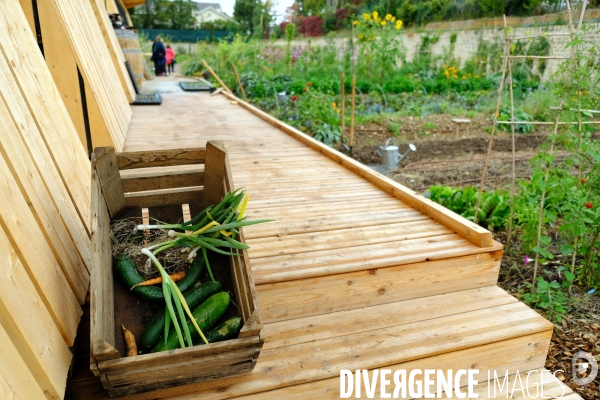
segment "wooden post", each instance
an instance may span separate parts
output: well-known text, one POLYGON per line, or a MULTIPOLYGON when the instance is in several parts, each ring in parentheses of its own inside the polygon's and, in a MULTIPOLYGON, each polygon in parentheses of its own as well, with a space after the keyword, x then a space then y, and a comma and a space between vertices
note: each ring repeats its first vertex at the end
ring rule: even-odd
POLYGON ((223 199, 223 189, 225 173, 225 166, 227 157, 227 153, 222 141, 209 141, 206 146, 205 165, 204 191, 203 198, 203 204, 207 206, 213 204, 217 204, 223 199))
POLYGON ((344 71, 342 71, 341 74, 341 144, 343 145, 344 141, 345 127, 345 78, 344 71))
POLYGON ((228 87, 218 76, 206 62, 206 61, 202 59, 201 61, 206 68, 225 90, 231 94, 233 94, 232 92, 228 87))
POLYGON ((238 84, 240 88, 244 101, 248 102, 248 100, 241 82, 236 68, 234 64, 235 63, 231 63, 232 68, 238 84))
POLYGON ((350 136, 350 142, 349 144, 352 152, 352 149, 354 141, 354 125, 355 97, 355 91, 356 79, 356 75, 353 74, 352 79, 351 105, 351 109, 350 136))

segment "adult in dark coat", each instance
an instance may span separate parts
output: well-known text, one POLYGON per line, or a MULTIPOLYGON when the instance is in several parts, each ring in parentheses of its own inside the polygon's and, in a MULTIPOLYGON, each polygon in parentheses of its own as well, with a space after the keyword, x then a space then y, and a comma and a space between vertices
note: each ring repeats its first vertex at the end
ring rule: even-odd
POLYGON ((159 36, 157 36, 153 45, 152 50, 153 51, 151 59, 154 63, 155 67, 155 72, 156 76, 162 76, 166 75, 166 50, 162 42, 162 38, 159 36))

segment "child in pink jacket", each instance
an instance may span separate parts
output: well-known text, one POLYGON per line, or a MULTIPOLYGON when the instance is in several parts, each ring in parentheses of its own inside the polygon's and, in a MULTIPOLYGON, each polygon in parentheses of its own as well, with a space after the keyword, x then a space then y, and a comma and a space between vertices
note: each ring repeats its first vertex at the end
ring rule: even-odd
POLYGON ((176 62, 176 58, 175 60, 176 55, 175 51, 169 46, 171 45, 167 45, 166 48, 165 54, 167 67, 167 75, 172 74, 174 71, 174 65, 176 62))

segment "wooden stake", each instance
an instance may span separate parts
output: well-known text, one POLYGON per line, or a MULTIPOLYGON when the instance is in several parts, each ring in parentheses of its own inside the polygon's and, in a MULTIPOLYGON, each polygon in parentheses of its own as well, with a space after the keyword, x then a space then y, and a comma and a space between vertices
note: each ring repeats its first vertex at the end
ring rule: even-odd
POLYGON ((355 100, 355 91, 356 79, 356 75, 353 74, 352 79, 351 105, 351 109, 350 136, 350 140, 349 144, 352 151, 353 144, 354 142, 354 122, 355 100))
POLYGON ((345 78, 344 71, 342 71, 341 74, 341 144, 343 145, 344 141, 345 129, 345 78))
POLYGON ((240 79, 236 68, 234 64, 235 63, 231 63, 232 68, 237 81, 239 87, 241 91, 244 101, 248 102, 245 92, 240 79))
MULTIPOLYGON (((509 225, 508 229, 506 247, 510 247, 513 226, 514 212, 514 203, 516 179, 515 164, 515 141, 514 106, 513 83, 511 64, 511 59, 509 58, 507 63, 509 83, 510 105, 511 123, 512 145, 512 169, 511 192, 510 208, 509 225)), ((511 44, 511 39, 508 36, 505 41, 510 49, 511 44)), ((504 27, 507 28, 506 16, 504 16, 504 27)))
POLYGON ((206 61, 202 59, 201 61, 206 68, 225 90, 231 94, 233 94, 232 92, 218 76, 206 62, 206 61))

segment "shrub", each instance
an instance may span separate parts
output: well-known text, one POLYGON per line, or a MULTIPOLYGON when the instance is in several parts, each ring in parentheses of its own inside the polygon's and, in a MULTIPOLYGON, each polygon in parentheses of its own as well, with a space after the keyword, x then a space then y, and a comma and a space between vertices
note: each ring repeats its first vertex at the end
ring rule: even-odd
POLYGON ((312 37, 323 36, 323 19, 319 16, 313 16, 311 17, 306 17, 302 22, 301 28, 300 32, 306 36, 312 37))

